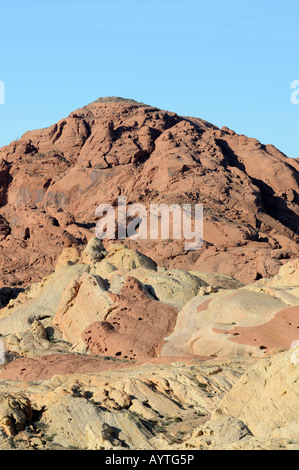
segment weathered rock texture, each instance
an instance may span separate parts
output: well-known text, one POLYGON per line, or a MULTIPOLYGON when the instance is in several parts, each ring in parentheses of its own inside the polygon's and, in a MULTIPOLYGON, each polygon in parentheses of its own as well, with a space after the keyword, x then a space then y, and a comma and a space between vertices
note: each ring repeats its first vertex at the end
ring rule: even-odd
POLYGON ((299 351, 298 320, 299 293, 298 278, 298 259, 283 265, 276 276, 246 286, 226 275, 162 269, 149 258, 122 245, 104 247, 98 240, 92 238, 81 254, 72 248, 65 248, 60 256, 54 273, 22 292, 1 309, 0 334, 5 346, 5 364, 0 372, 0 449, 7 449, 238 449, 257 449, 299 449, 297 408, 299 351))
POLYGON ((299 449, 298 431, 299 359, 299 262, 298 258, 299 186, 298 160, 288 158, 273 147, 195 118, 187 118, 130 100, 107 98, 92 103, 47 129, 28 132, 19 140, 0 150, 0 354, 0 428, 0 449, 299 449), (204 240, 202 249, 186 251, 183 240, 98 240, 94 235, 96 207, 101 203, 116 204, 118 196, 127 196, 127 203, 204 204, 204 240))
POLYGON ((299 165, 297 160, 288 158, 271 145, 266 145, 224 127, 220 129, 198 118, 187 118, 134 101, 117 98, 107 98, 98 100, 74 112, 49 128, 27 132, 18 140, 0 150, 0 229, 1 271, 0 286, 27 285, 40 280, 51 272, 63 247, 80 247, 94 235, 95 209, 100 203, 116 203, 118 195, 127 195, 127 203, 165 203, 169 204, 200 203, 204 204, 204 246, 200 250, 186 252, 182 241, 176 240, 131 242, 132 246, 151 257, 154 261, 169 268, 224 273, 246 283, 276 274, 281 264, 292 257, 297 249, 299 218, 299 165))
POLYGON ((72 352, 119 359, 127 361, 147 361, 157 357, 188 357, 193 356, 210 357, 250 356, 263 357, 276 348, 289 348, 293 341, 299 340, 299 267, 298 258, 286 263, 275 277, 262 279, 250 285, 244 285, 227 275, 190 272, 178 269, 167 270, 158 266, 149 258, 122 245, 111 245, 106 248, 93 237, 80 255, 68 247, 64 250, 58 260, 55 272, 21 293, 0 310, 0 338, 4 341, 7 354, 29 357, 39 355, 72 352))
POLYGON ((299 340, 299 264, 297 259, 288 263, 281 268, 278 275, 271 279, 262 279, 254 284, 232 290, 228 289, 206 295, 197 295, 184 306, 179 313, 174 332, 166 339, 166 343, 162 350, 162 354, 166 356, 175 356, 193 354, 221 356, 247 355, 262 356, 269 353, 274 348, 289 348, 294 340, 299 340))
POLYGON ((137 367, 127 367, 121 370, 95 371, 88 373, 57 374, 48 380, 30 381, 24 377, 21 381, 7 380, 4 373, 0 378, 0 449, 136 449, 140 450, 169 449, 189 450, 224 449, 299 449, 298 430, 298 365, 291 364, 290 351, 285 351, 259 361, 248 358, 223 360, 178 362, 170 364, 149 364, 137 367))

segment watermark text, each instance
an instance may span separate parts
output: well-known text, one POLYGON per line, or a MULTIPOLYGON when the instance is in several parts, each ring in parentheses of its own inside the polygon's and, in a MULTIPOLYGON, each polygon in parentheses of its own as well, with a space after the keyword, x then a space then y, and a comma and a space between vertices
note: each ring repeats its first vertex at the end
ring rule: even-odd
POLYGON ((139 203, 126 205, 126 196, 119 196, 116 207, 109 204, 101 204, 96 208, 95 215, 100 219, 97 223, 95 232, 98 239, 124 239, 128 238, 134 240, 138 239, 163 240, 184 240, 184 246, 186 250, 197 250, 202 247, 203 239, 203 208, 202 204, 185 204, 181 205, 177 204, 150 204, 149 207, 139 203))
POLYGON ((291 89, 295 89, 294 90, 291 94, 291 95, 290 99, 292 104, 296 105, 299 104, 299 80, 294 80, 291 84, 291 89))

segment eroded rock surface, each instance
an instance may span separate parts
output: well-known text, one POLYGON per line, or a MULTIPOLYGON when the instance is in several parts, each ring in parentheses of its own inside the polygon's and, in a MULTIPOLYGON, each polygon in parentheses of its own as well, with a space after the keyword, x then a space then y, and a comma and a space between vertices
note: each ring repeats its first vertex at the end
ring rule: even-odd
POLYGON ((72 373, 68 375, 58 373, 51 378, 37 381, 28 381, 25 377, 18 381, 5 379, 4 374, 0 375, 0 449, 8 449, 139 449, 177 449, 181 450, 212 449, 298 449, 298 365, 294 366, 290 360, 290 350, 261 360, 240 358, 204 361, 197 360, 162 364, 152 364, 115 370, 72 373), (275 403, 279 404, 279 409, 275 408, 275 403))
POLYGON ((297 252, 299 210, 298 161, 287 157, 274 147, 236 133, 225 127, 221 129, 198 118, 185 117, 131 100, 111 98, 98 100, 73 112, 66 118, 48 128, 27 132, 18 140, 0 150, 0 225, 1 273, 0 286, 27 286, 51 273, 64 247, 83 247, 94 234, 96 207, 102 203, 116 204, 118 196, 127 196, 127 204, 138 203, 194 204, 201 203, 204 207, 204 244, 201 250, 186 252, 183 240, 132 241, 131 247, 152 258, 153 262, 166 267, 230 275, 242 282, 249 283, 257 279, 276 275, 279 268, 297 252))
POLYGON ((299 280, 298 259, 285 264, 273 279, 263 279, 253 284, 231 290, 223 290, 203 296, 198 294, 184 306, 179 313, 174 332, 166 339, 166 343, 162 350, 162 354, 166 356, 173 355, 175 356, 193 354, 224 356, 235 355, 246 355, 263 356, 269 353, 274 348, 290 348, 293 341, 299 340, 299 280))

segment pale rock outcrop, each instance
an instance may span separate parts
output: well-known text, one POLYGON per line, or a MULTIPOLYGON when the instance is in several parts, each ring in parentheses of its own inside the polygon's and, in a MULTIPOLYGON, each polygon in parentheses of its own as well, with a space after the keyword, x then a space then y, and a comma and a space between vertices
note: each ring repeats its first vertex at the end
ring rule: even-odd
MULTIPOLYGON (((125 367, 121 370, 101 370, 91 373, 75 373, 68 375, 59 375, 59 363, 56 364, 56 374, 49 380, 30 381, 19 378, 24 381, 7 380, 0 377, 0 397, 18 391, 18 395, 22 395, 33 411, 24 424, 28 426, 32 424, 32 434, 27 444, 27 436, 22 434, 22 426, 17 429, 13 443, 17 446, 21 444, 31 448, 34 441, 39 448, 56 448, 99 449, 114 450, 119 448, 142 449, 150 449, 159 448, 156 439, 166 433, 169 448, 173 448, 171 433, 183 429, 183 434, 187 434, 198 424, 198 420, 207 419, 220 400, 250 365, 238 362, 228 364, 197 362, 187 365, 183 362, 170 364, 149 364, 137 367, 125 367), (42 413, 35 412, 43 409, 42 413)), ((9 415, 6 407, 3 416, 9 415)), ((6 440, 3 445, 9 445, 6 440)))
POLYGON ((103 260, 96 264, 94 268, 90 270, 91 274, 93 274, 98 275, 104 279, 108 279, 110 274, 117 270, 117 267, 112 264, 105 259, 103 259, 103 260))
POLYGON ((151 270, 156 271, 157 265, 152 259, 137 251, 128 248, 124 245, 120 244, 111 244, 107 247, 108 253, 106 260, 113 265, 118 269, 124 269, 128 271, 140 267, 144 267, 151 270))
POLYGON ((166 339, 166 343, 162 350, 162 355, 171 355, 188 354, 225 356, 242 354, 259 353, 254 346, 241 345, 229 341, 229 332, 237 325, 247 327, 264 323, 271 319, 285 304, 281 301, 264 294, 251 292, 243 288, 235 291, 226 290, 207 296, 199 295, 186 304, 179 313, 175 329, 172 335, 166 339))
POLYGON ((6 435, 10 437, 14 436, 25 428, 25 426, 31 424, 33 414, 30 400, 25 396, 21 394, 10 394, 6 396, 1 396, 0 401, 0 426, 6 435))
POLYGON ((235 289, 240 288, 244 286, 241 282, 230 276, 218 273, 208 273, 200 271, 192 271, 192 270, 188 272, 204 281, 210 286, 220 289, 235 289))
POLYGON ((48 405, 48 409, 44 414, 44 419, 48 426, 48 433, 55 435, 54 442, 66 448, 73 447, 78 449, 95 450, 110 450, 125 447, 143 449, 150 449, 149 439, 151 434, 138 418, 133 415, 126 412, 115 414, 101 410, 84 398, 65 397, 59 399, 48 405))
POLYGON ((223 446, 227 446, 231 444, 234 444, 240 441, 249 441, 253 436, 249 429, 247 427, 242 421, 231 416, 224 415, 207 421, 204 425, 200 426, 190 433, 184 441, 184 446, 189 449, 194 448, 207 448, 223 446))
POLYGON ((287 263, 281 267, 278 274, 269 280, 268 284, 274 287, 294 286, 299 287, 299 257, 287 263))
POLYGON ((177 269, 160 271, 154 272, 143 267, 131 270, 128 274, 139 280, 147 289, 152 296, 163 303, 168 304, 180 309, 191 299, 196 295, 201 287, 208 287, 207 283, 198 277, 191 274, 185 271, 177 269))
POLYGON ((288 348, 293 340, 299 339, 298 333, 299 293, 296 269, 297 261, 293 261, 284 266, 278 276, 272 280, 265 279, 251 285, 234 290, 224 290, 204 296, 198 295, 183 307, 179 313, 175 329, 171 336, 166 339, 166 343, 162 350, 162 355, 180 355, 188 354, 225 356, 234 355, 249 355, 262 356, 273 348, 278 347, 288 348))
POLYGON ((214 449, 299 449, 297 405, 298 387, 298 371, 290 359, 291 351, 284 351, 262 360, 250 358, 234 358, 222 360, 199 361, 147 364, 140 366, 127 366, 117 370, 101 370, 90 373, 71 373, 67 375, 59 375, 59 362, 51 379, 37 381, 32 374, 31 382, 20 376, 20 381, 5 379, 0 373, 0 424, 4 433, 0 436, 0 448, 79 449, 115 450, 120 449, 157 449, 181 450, 214 449))
POLYGON ((87 264, 94 264, 99 261, 102 260, 106 253, 105 249, 101 240, 97 238, 91 238, 82 253, 81 258, 82 262, 86 263, 87 264))
MULTIPOLYGON (((8 341, 8 346, 9 344, 11 350, 15 350, 22 355, 33 355, 37 353, 37 351, 41 351, 49 349, 50 345, 46 331, 43 324, 40 320, 35 320, 27 331, 19 333, 18 337, 10 335, 10 341, 8 341), (12 345, 12 338, 17 338, 18 341, 14 341, 12 345), (15 348, 12 347, 14 344, 15 348)), ((6 342, 6 337, 4 341, 6 342)))
POLYGON ((29 328, 32 322, 46 317, 53 318, 59 305, 61 297, 66 287, 70 280, 88 271, 89 267, 83 263, 69 266, 63 266, 47 278, 46 278, 37 286, 33 297, 21 304, 16 303, 15 307, 9 305, 0 312, 0 334, 4 335, 22 332, 29 328))
POLYGON ((260 361, 245 373, 222 400, 214 416, 216 420, 219 414, 224 415, 231 415, 240 419, 247 425, 255 436, 262 438, 280 438, 297 439, 299 430, 299 411, 298 407, 299 385, 299 368, 298 364, 293 364, 291 360, 292 349, 276 354, 260 361))
POLYGON ((111 295, 106 289, 101 278, 85 272, 82 276, 73 277, 62 294, 61 299, 54 316, 53 321, 54 325, 58 326, 63 334, 63 338, 75 345, 79 341, 82 331, 92 323, 98 321, 104 321, 109 312, 118 307, 111 295))
POLYGON ((79 263, 80 257, 80 253, 78 248, 73 246, 71 247, 64 248, 62 252, 58 258, 56 263, 55 270, 58 270, 60 267, 65 266, 72 265, 78 263, 79 263))

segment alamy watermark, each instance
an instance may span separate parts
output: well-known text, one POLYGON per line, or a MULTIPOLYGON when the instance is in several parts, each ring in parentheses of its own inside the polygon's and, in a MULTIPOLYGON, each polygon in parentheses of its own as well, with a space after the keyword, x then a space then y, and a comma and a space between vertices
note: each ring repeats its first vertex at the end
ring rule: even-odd
POLYGON ((4 343, 1 339, 0 342, 0 365, 4 365, 5 363, 5 350, 4 343))
POLYGON ((96 217, 100 218, 96 225, 95 233, 97 238, 102 239, 124 239, 128 238, 134 240, 138 239, 163 240, 184 240, 184 246, 186 250, 197 250, 202 247, 203 239, 203 208, 202 204, 185 204, 181 205, 177 204, 150 204, 149 207, 139 203, 126 205, 126 196, 119 196, 116 207, 109 204, 100 204, 96 209, 95 213, 96 217))
POLYGON ((294 80, 291 84, 291 89, 295 89, 294 90, 291 94, 291 95, 290 99, 292 104, 296 105, 299 104, 299 80, 294 80))
POLYGON ((5 85, 3 81, 0 81, 0 105, 3 104, 5 104, 5 85))
POLYGON ((293 351, 290 357, 292 364, 297 365, 299 364, 299 340, 292 341, 291 348, 293 351))

